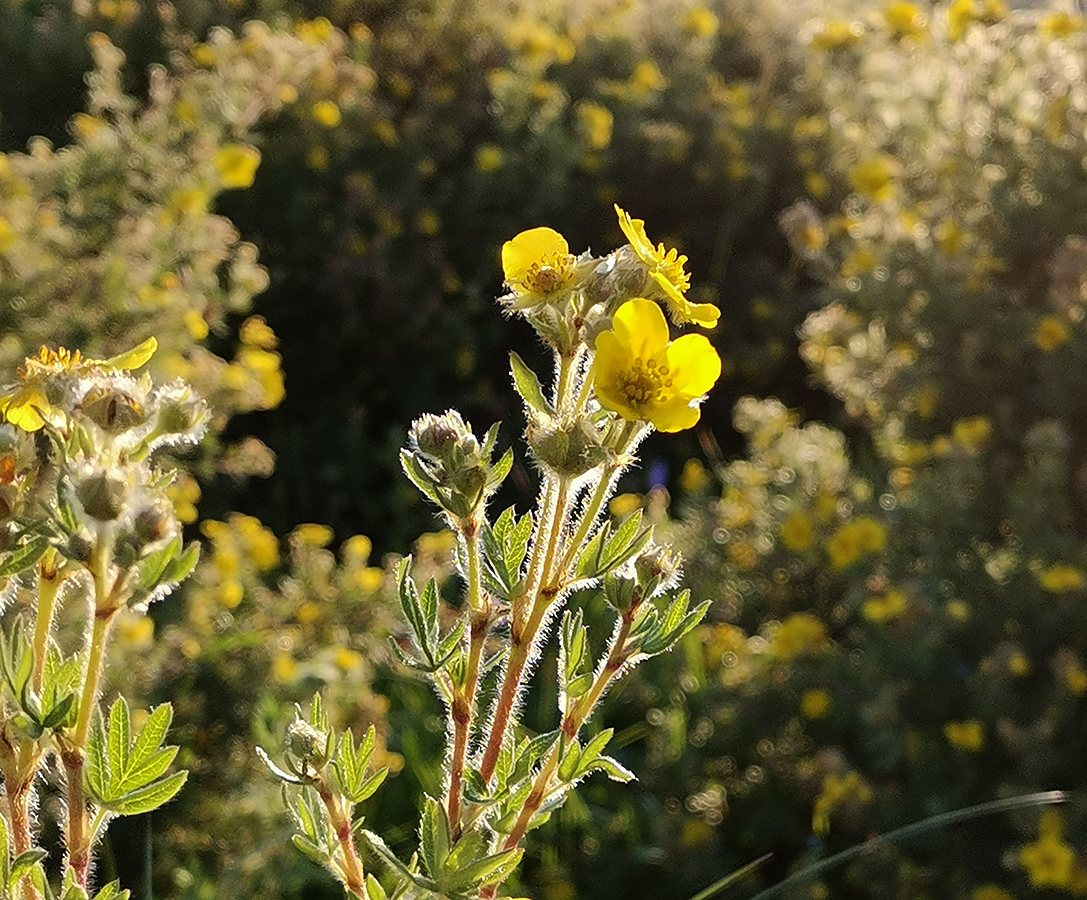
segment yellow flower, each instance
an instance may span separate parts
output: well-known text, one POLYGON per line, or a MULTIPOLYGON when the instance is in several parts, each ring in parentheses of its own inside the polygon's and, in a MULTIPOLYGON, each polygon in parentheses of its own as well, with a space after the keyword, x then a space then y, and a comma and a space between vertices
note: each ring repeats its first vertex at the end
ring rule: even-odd
POLYGON ((1036 841, 1021 848, 1019 855, 1019 863, 1026 871, 1029 880, 1033 888, 1052 887, 1059 888, 1068 886, 1072 876, 1075 859, 1075 853, 1072 847, 1061 839, 1059 834, 1051 832, 1043 835, 1036 841))
POLYGON ((770 645, 769 652, 777 659, 788 660, 805 653, 819 652, 827 648, 828 640, 826 627, 822 621, 813 615, 806 613, 794 613, 787 617, 774 632, 770 645))
POLYGON ((801 714, 806 718, 812 720, 823 718, 829 714, 832 706, 832 700, 829 693, 822 689, 811 689, 804 692, 800 701, 801 714))
POLYGON ((1087 583, 1087 578, 1081 570, 1070 565, 1056 564, 1043 569, 1037 576, 1038 582, 1042 588, 1052 593, 1062 594, 1082 589, 1087 583))
POLYGON ((615 204, 620 226, 636 255, 649 268, 649 274, 662 292, 672 320, 678 324, 692 322, 703 327, 713 328, 717 323, 721 311, 710 303, 691 304, 684 295, 690 286, 689 275, 683 270, 688 257, 679 254, 674 248, 666 250, 663 244, 654 245, 647 237, 643 220, 634 218, 615 204))
POLYGON ((219 175, 222 186, 228 189, 243 189, 252 186, 261 157, 258 150, 252 146, 241 144, 229 144, 220 148, 216 153, 214 163, 219 175))
POLYGON ((612 330, 601 333, 596 340, 596 356, 593 373, 597 397, 603 405, 631 421, 646 421, 665 433, 683 430, 696 424, 700 415, 697 403, 717 381, 721 370, 720 358, 708 340, 703 335, 685 335, 670 343, 667 323, 658 305, 644 298, 635 298, 623 304, 614 316, 612 330))
POLYGON ((1040 319, 1035 329, 1033 338, 1036 346, 1044 352, 1052 352, 1058 349, 1068 341, 1070 336, 1070 330, 1063 320, 1057 316, 1047 315, 1040 319))
POLYGON ((591 101, 582 101, 577 105, 576 109, 580 131, 589 147, 594 150, 602 150, 610 144, 612 138, 613 124, 613 114, 605 107, 591 101))
POLYGON ((943 729, 945 737, 950 744, 956 748, 971 752, 978 752, 983 748, 985 741, 984 725, 976 720, 969 720, 961 722, 947 722, 943 729))
POLYGON ((811 546, 814 536, 814 529, 809 518, 802 513, 795 512, 781 524, 780 534, 782 545, 791 552, 803 552, 811 546))
POLYGON ((634 94, 640 97, 663 90, 667 86, 667 81, 659 68, 653 60, 643 60, 636 65, 630 77, 630 86, 634 94))
POLYGON ((860 39, 862 32, 861 27, 856 23, 852 24, 841 20, 831 20, 825 24, 824 28, 811 39, 810 46, 818 50, 827 51, 840 49, 852 45, 860 39))
POLYGON ((496 171, 497 169, 501 168, 504 162, 504 154, 502 150, 499 146, 492 144, 483 144, 477 148, 474 161, 477 170, 484 173, 496 171))
POLYGON ((1057 11, 1049 14, 1042 19, 1040 26, 1040 30, 1043 35, 1050 38, 1064 40, 1085 27, 1085 20, 1081 17, 1071 15, 1064 11, 1057 11))
POLYGON ((881 552, 886 542, 886 531, 883 525, 870 517, 861 517, 841 525, 827 541, 826 549, 830 559, 831 568, 838 569, 847 568, 867 554, 881 552))
POLYGON ((861 609, 861 615, 867 620, 876 624, 890 621, 902 615, 908 609, 908 600, 902 591, 893 589, 888 591, 881 597, 872 597, 863 602, 861 609))
POLYGON ((28 432, 34 432, 42 428, 46 423, 61 424, 64 413, 52 406, 47 395, 48 382, 52 376, 65 373, 77 374, 90 369, 103 369, 111 371, 124 371, 139 368, 149 360, 157 348, 157 340, 151 337, 132 350, 106 360, 84 359, 79 351, 69 351, 61 346, 56 352, 42 345, 36 357, 28 357, 17 371, 21 386, 0 397, 0 413, 9 423, 28 432))
POLYGON ((305 523, 296 527, 292 533, 304 545, 315 548, 322 548, 328 545, 334 537, 334 533, 332 529, 325 525, 313 523, 305 523))
POLYGON ((520 233, 502 246, 502 262, 506 283, 519 295, 525 297, 527 306, 553 299, 567 292, 575 284, 574 267, 577 259, 570 253, 568 244, 563 236, 551 228, 537 227, 520 233))
POLYGON ((851 187, 869 199, 878 202, 889 199, 893 193, 894 184, 893 180, 896 169, 894 160, 887 155, 882 154, 857 163, 850 170, 848 176, 851 187))
POLYGON ((884 20, 893 37, 900 39, 907 37, 918 39, 924 38, 926 31, 926 22, 925 17, 920 6, 907 0, 893 0, 884 8, 884 20))
POLYGON ((327 99, 319 101, 312 106, 311 113, 315 121, 324 127, 329 128, 334 128, 340 124, 342 116, 339 107, 332 101, 327 99))

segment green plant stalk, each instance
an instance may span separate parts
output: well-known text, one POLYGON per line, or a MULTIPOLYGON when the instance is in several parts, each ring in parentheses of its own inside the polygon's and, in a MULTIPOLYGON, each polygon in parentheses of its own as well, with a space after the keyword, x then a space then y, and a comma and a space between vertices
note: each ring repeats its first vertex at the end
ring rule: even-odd
MULTIPOLYGON (((582 726, 591 714, 607 689, 631 657, 631 650, 625 646, 632 626, 635 608, 623 615, 620 626, 612 641, 606 661, 597 674, 589 690, 573 704, 564 717, 561 727, 564 737, 569 740, 575 739, 582 726)), ((532 818, 537 812, 550 792, 552 779, 559 765, 561 742, 557 742, 553 747, 546 762, 537 775, 530 792, 512 830, 503 844, 502 849, 509 850, 517 847, 524 835, 532 818)), ((495 897, 499 884, 486 885, 479 896, 484 900, 495 897)))
MULTIPOLYGON (((30 804, 33 785, 42 752, 37 741, 32 741, 15 748, 6 720, 0 728, 0 767, 9 804, 9 815, 14 853, 17 856, 31 849, 33 844, 30 804)), ((24 900, 37 900, 38 894, 28 875, 22 882, 24 900)))
POLYGON ((333 792, 322 774, 314 777, 314 786, 326 810, 330 824, 333 826, 343 859, 340 870, 346 889, 361 900, 369 900, 362 866, 354 842, 350 823, 345 813, 339 796, 333 792))
POLYGON ((468 563, 469 651, 467 668, 463 685, 454 687, 451 708, 454 731, 454 740, 450 768, 450 780, 447 801, 447 812, 454 840, 460 837, 461 829, 462 782, 473 711, 475 707, 482 654, 490 623, 490 603, 483 594, 481 582, 480 541, 478 528, 466 536, 468 563))
MULTIPOLYGON (((546 548, 542 556, 538 558, 534 547, 532 563, 526 580, 527 587, 525 596, 531 603, 528 619, 522 623, 515 610, 511 610, 511 646, 498 699, 494 709, 494 723, 482 758, 480 771, 484 781, 490 783, 521 686, 521 680, 536 636, 554 599, 562 588, 552 577, 552 568, 562 530, 568 514, 569 480, 559 477, 554 505, 539 536, 541 543, 546 542, 546 548)), ((545 498, 549 492, 546 486, 543 493, 545 498)), ((541 511, 546 509, 541 501, 541 511)))
POLYGON ((110 627, 120 609, 107 585, 108 566, 112 555, 113 541, 103 536, 98 543, 91 561, 95 590, 91 639, 87 664, 74 731, 60 753, 67 775, 67 805, 68 809, 66 843, 69 857, 68 864, 73 870, 80 885, 86 888, 91 859, 91 845, 92 841, 87 804, 82 781, 91 717, 97 701, 110 627))
POLYGON ((57 597, 63 578, 56 564, 56 552, 54 548, 49 548, 39 563, 38 600, 35 618, 35 629, 33 647, 34 668, 32 675, 32 688, 35 693, 41 692, 45 663, 48 650, 48 639, 52 627, 57 597))

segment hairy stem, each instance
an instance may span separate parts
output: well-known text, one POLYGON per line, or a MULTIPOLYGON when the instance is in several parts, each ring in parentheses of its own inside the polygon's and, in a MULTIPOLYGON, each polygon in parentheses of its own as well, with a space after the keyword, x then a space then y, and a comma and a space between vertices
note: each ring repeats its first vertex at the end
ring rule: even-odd
POLYGON ((39 563, 38 600, 35 618, 35 628, 33 646, 34 669, 32 675, 32 689, 36 694, 41 691, 48 646, 48 639, 52 627, 57 595, 63 579, 57 564, 57 555, 55 549, 49 548, 39 563))
POLYGON ((333 792, 323 777, 319 775, 315 778, 314 785, 325 808, 336 835, 342 857, 340 869, 346 889, 353 895, 361 900, 369 900, 365 885, 364 872, 354 842, 350 824, 338 795, 333 792))
POLYGON ((481 584, 479 535, 477 530, 467 538, 469 609, 469 652, 464 684, 454 690, 451 709, 454 731, 454 740, 450 768, 450 781, 447 802, 447 810, 454 841, 461 835, 462 782, 468 743, 476 700, 482 654, 490 623, 490 603, 483 593, 481 584))
MULTIPOLYGON (((553 567, 561 536, 569 510, 569 481, 560 479, 555 490, 556 496, 551 514, 537 532, 537 543, 545 543, 545 548, 537 563, 536 547, 533 548, 533 558, 526 581, 526 599, 530 603, 527 620, 522 621, 511 613, 511 645, 498 698, 494 711, 494 720, 481 763, 481 774, 485 782, 489 782, 493 774, 521 687, 521 680, 539 629, 561 587, 554 579, 553 567)), ((543 493, 546 497, 549 487, 545 487, 543 493)))

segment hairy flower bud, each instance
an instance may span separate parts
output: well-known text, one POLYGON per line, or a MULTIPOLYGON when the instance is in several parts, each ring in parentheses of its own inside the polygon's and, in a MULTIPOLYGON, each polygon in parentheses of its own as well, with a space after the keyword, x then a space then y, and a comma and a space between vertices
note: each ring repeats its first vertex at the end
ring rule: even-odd
POLYGON ((319 766, 325 762, 325 756, 328 742, 326 736, 309 723, 301 719, 296 718, 287 729, 284 744, 285 751, 302 762, 311 762, 319 766))
POLYGON ((112 477, 104 472, 98 472, 85 477, 76 484, 75 493, 87 515, 99 521, 105 522, 117 519, 124 509, 127 491, 127 487, 124 481, 112 477))
POLYGON ((608 459, 609 451, 602 443, 603 436, 598 428, 589 420, 582 419, 568 424, 551 423, 544 425, 530 424, 526 432, 526 438, 534 455, 541 465, 559 474, 575 478, 600 466, 608 459))
POLYGON ((672 587, 678 579, 682 560, 680 554, 670 546, 649 545, 634 561, 636 580, 645 597, 650 598, 672 587))

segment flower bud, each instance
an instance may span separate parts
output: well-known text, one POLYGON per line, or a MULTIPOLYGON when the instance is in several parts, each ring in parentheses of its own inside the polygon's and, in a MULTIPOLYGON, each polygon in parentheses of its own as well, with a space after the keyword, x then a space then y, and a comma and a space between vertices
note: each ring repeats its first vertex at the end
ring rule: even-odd
POLYGON ((127 491, 126 484, 121 480, 114 478, 103 472, 98 472, 84 478, 76 484, 75 493, 87 515, 99 521, 113 521, 119 517, 124 508, 127 491))
POLYGON ((535 457, 544 467, 560 474, 575 478, 600 466, 607 460, 610 451, 602 445, 602 435, 592 422, 586 419, 567 424, 550 423, 545 425, 530 425, 526 431, 526 438, 535 457))
POLYGON ((449 459, 454 450, 461 441, 469 438, 475 441, 459 413, 453 409, 441 416, 426 414, 414 422, 410 434, 411 441, 423 455, 437 461, 445 461, 449 459))
POLYGON ((328 743, 326 735, 304 720, 296 718, 287 729, 284 745, 286 751, 298 760, 312 762, 319 766, 325 762, 325 755, 328 743))
POLYGON ((652 597, 673 586, 678 578, 682 559, 679 553, 669 546, 650 545, 635 559, 634 564, 636 580, 645 597, 652 597))
POLYGON ((108 434, 118 434, 142 424, 146 419, 146 414, 141 404, 125 392, 111 387, 96 387, 87 392, 80 404, 81 413, 108 434))

